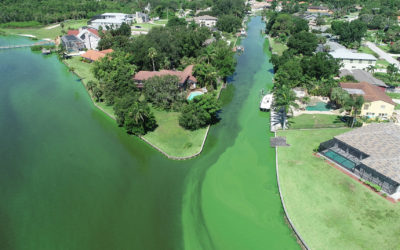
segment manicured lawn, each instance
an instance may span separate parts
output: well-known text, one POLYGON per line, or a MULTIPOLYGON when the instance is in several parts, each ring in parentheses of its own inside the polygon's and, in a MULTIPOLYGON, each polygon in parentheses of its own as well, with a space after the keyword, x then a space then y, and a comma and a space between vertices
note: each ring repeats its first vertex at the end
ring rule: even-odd
POLYGON ((272 47, 272 52, 276 52, 278 55, 282 55, 282 54, 287 48, 288 47, 284 44, 280 43, 274 40, 276 39, 273 38, 269 38, 271 49, 272 47))
POLYGON ((303 114, 298 116, 290 118, 289 121, 289 128, 292 129, 313 128, 318 128, 339 127, 344 127, 347 125, 342 121, 340 120, 340 116, 335 115, 317 114, 303 114))
POLYGON ((155 131, 147 134, 143 137, 145 138, 168 154, 172 156, 181 157, 189 156, 199 152, 206 132, 206 128, 201 129, 194 131, 186 130, 179 125, 178 121, 179 113, 177 112, 170 112, 155 110, 153 110, 155 116, 158 124, 158 126, 155 131))
MULTIPOLYGON (((45 29, 45 27, 51 26, 53 25, 48 25, 44 27, 26 28, 0 29, 0 31, 2 31, 6 34, 10 35, 27 34, 36 36, 38 40, 46 38, 53 39, 54 39, 58 36, 62 35, 61 28, 60 26, 56 27, 52 29, 45 29)), ((87 20, 72 20, 70 21, 66 21, 65 23, 64 30, 67 31, 69 26, 72 29, 76 29, 83 26, 87 25, 87 20)))
POLYGON ((362 185, 328 164, 323 160, 312 155, 313 151, 320 143, 349 130, 350 129, 316 129, 314 130, 293 130, 279 131, 278 136, 286 136, 289 147, 282 147, 278 149, 279 170, 281 187, 287 209, 296 228, 311 249, 398 249, 400 245, 400 206, 384 199, 362 185))

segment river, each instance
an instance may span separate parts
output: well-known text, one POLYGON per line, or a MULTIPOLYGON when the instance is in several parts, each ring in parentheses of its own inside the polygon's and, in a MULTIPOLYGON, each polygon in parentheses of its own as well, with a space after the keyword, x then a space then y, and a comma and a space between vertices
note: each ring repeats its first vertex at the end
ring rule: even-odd
MULTIPOLYGON (((0 249, 38 249, 43 250, 68 249, 81 250, 96 249, 292 249, 300 248, 284 220, 276 183, 274 159, 274 150, 269 147, 268 114, 258 111, 259 91, 272 85, 272 67, 263 51, 264 39, 260 32, 264 26, 259 16, 249 22, 248 37, 241 41, 246 50, 239 58, 237 68, 221 98, 224 104, 221 114, 222 121, 211 128, 203 153, 196 159, 184 161, 169 160, 140 140, 127 134, 92 104, 88 95, 78 79, 54 56, 44 56, 26 49, 0 50, 0 157, 0 249)), ((0 45, 23 43, 30 40, 23 38, 0 37, 0 45)))

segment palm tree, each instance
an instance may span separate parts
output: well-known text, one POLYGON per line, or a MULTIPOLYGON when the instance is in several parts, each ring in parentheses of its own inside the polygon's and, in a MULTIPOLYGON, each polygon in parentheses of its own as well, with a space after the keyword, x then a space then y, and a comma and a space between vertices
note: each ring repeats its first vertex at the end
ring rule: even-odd
POLYGON ((367 68, 367 71, 373 74, 376 69, 377 68, 373 65, 369 65, 367 68))
POLYGON ((154 47, 150 47, 148 51, 148 55, 151 59, 152 61, 153 71, 155 71, 155 64, 154 59, 157 55, 157 52, 155 48, 154 47))
POLYGON ((280 117, 280 121, 283 129, 287 126, 287 114, 289 113, 293 114, 293 110, 292 107, 298 107, 298 104, 294 101, 296 101, 296 95, 294 91, 286 85, 285 84, 278 87, 277 87, 273 90, 274 96, 274 101, 273 106, 276 111, 278 111, 280 117))

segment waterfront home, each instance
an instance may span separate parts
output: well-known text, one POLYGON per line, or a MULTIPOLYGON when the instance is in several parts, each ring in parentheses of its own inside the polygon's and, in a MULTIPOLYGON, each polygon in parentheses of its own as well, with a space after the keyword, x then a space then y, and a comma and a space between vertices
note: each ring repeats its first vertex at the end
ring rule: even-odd
POLYGON ((329 53, 333 58, 338 59, 342 62, 342 69, 365 69, 369 66, 371 65, 375 66, 376 64, 377 58, 374 56, 370 54, 362 53, 356 53, 344 48, 342 48, 329 53))
POLYGON ((329 16, 333 14, 333 10, 332 12, 328 7, 322 6, 309 6, 307 9, 307 13, 314 14, 323 15, 327 15, 329 16))
POLYGON ((396 199, 400 198, 400 125, 392 123, 377 123, 361 127, 334 137, 333 139, 321 144, 319 150, 320 153, 348 171, 365 180, 380 186, 382 190, 391 195, 396 199))
POLYGON ((379 87, 384 91, 389 87, 381 80, 376 78, 370 73, 364 70, 358 69, 354 69, 350 70, 346 69, 341 69, 340 72, 339 76, 342 77, 348 75, 355 77, 353 78, 359 82, 367 82, 379 87))
POLYGON ((169 70, 151 71, 140 71, 134 75, 133 79, 139 88, 142 88, 145 83, 145 81, 153 77, 158 76, 173 75, 178 77, 179 79, 179 85, 182 89, 186 89, 188 88, 192 89, 196 88, 197 80, 193 75, 193 71, 194 65, 189 65, 182 71, 169 70))
POLYGON ((203 15, 203 16, 194 17, 193 20, 198 24, 201 26, 209 27, 210 28, 215 27, 217 22, 218 18, 211 16, 207 15, 203 15))
POLYGON ((90 62, 96 61, 99 60, 104 57, 108 54, 113 52, 113 50, 112 49, 109 49, 100 51, 93 50, 89 50, 85 52, 85 53, 81 55, 81 57, 90 62))
POLYGON ((92 18, 88 23, 89 26, 98 30, 101 26, 104 30, 109 29, 114 29, 119 28, 122 24, 123 23, 131 24, 133 21, 133 15, 126 14, 122 13, 103 13, 105 14, 98 15, 92 18))
POLYGON ((85 47, 84 42, 75 36, 73 35, 65 35, 61 37, 61 42, 65 49, 68 53, 81 51, 86 48, 85 47))
POLYGON ((392 117, 396 103, 379 87, 366 82, 362 82, 358 83, 340 83, 341 88, 347 92, 352 95, 361 95, 364 99, 364 103, 361 110, 361 116, 371 118, 388 119, 392 117))
POLYGON ((76 30, 69 30, 67 34, 69 35, 73 35, 82 40, 87 50, 88 49, 96 49, 100 40, 100 36, 99 35, 98 30, 91 28, 83 27, 76 30))

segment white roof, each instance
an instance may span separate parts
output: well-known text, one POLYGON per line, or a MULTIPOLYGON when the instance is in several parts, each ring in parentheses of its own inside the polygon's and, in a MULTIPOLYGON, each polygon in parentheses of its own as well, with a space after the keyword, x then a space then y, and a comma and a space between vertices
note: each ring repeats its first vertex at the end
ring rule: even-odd
POLYGON ((355 53, 347 49, 341 48, 329 53, 335 58, 342 59, 348 59, 365 60, 377 60, 376 57, 370 54, 362 53, 355 53))

